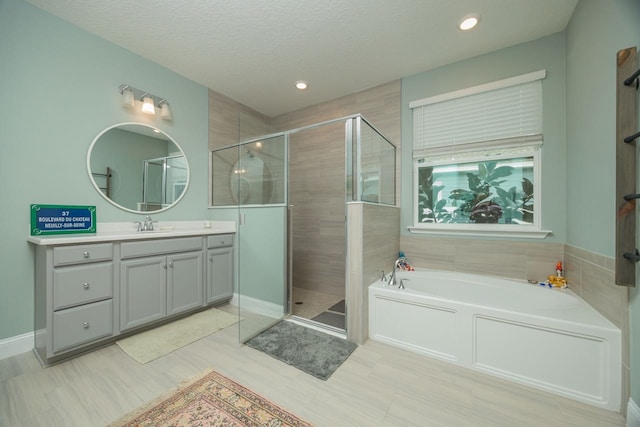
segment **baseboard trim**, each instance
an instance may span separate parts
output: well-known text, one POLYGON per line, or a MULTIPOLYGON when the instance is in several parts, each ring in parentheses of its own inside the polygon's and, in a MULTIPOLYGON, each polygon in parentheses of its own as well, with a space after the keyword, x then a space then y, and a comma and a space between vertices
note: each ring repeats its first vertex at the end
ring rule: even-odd
POLYGON ((627 411, 627 427, 640 427, 640 407, 630 398, 628 402, 627 411))
POLYGON ((0 360, 20 354, 26 352, 31 351, 34 347, 34 332, 30 332, 24 334, 12 337, 6 339, 0 340, 0 360))
MULTIPOLYGON (((257 314, 272 318, 281 318, 285 315, 283 307, 279 305, 258 299, 242 295, 242 309, 250 311, 257 314)), ((239 305, 239 295, 235 292, 229 304, 237 306, 239 305)), ((243 316, 242 311, 239 316, 243 316)))

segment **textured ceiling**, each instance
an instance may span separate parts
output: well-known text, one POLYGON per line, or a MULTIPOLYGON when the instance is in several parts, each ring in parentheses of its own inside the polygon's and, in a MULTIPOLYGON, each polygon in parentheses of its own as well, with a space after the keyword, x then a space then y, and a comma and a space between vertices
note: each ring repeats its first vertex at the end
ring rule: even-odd
POLYGON ((535 39, 564 30, 579 0, 176 0, 168 1, 146 0, 27 0, 32 4, 105 39, 140 55, 207 87, 222 93, 268 116, 274 116, 484 53, 535 39), (459 18, 470 13, 479 13, 480 26, 465 34, 457 29, 459 18), (302 93, 293 87, 296 80, 309 81, 309 89, 302 93))

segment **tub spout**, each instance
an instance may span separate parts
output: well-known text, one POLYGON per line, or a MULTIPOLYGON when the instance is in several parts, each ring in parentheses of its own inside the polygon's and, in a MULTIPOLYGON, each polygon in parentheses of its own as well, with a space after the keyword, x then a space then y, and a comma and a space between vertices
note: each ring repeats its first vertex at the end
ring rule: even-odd
POLYGON ((396 272, 400 263, 402 262, 406 263, 407 262, 406 257, 400 257, 395 260, 394 265, 392 269, 388 283, 389 286, 395 286, 397 282, 396 279, 396 272))

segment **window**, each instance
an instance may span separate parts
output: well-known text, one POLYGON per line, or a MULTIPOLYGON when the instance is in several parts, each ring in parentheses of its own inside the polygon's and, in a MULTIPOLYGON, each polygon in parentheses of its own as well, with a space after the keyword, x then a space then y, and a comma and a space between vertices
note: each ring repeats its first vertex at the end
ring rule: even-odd
POLYGON ((409 228, 412 232, 435 233, 462 233, 476 235, 494 235, 520 237, 544 237, 548 232, 540 230, 540 162, 542 142, 542 81, 545 71, 537 72, 413 102, 409 105, 413 109, 414 205, 414 226, 409 228))

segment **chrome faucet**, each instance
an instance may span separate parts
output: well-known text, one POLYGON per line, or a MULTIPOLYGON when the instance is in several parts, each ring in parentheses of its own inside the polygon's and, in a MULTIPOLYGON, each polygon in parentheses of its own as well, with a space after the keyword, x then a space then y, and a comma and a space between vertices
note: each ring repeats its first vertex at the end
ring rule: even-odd
POLYGON ((133 222, 138 225, 137 226, 137 231, 153 231, 154 229, 152 224, 157 222, 158 221, 153 221, 151 217, 152 216, 146 216, 144 222, 138 221, 133 222))
POLYGON ((406 263, 407 261, 406 257, 402 256, 395 260, 394 265, 392 269, 388 283, 389 286, 395 286, 397 281, 396 280, 396 272, 400 263, 402 262, 406 263))
POLYGON ((151 217, 151 216, 146 215, 148 216, 145 216, 145 221, 143 225, 143 231, 153 231, 153 223, 158 221, 153 221, 151 217))

